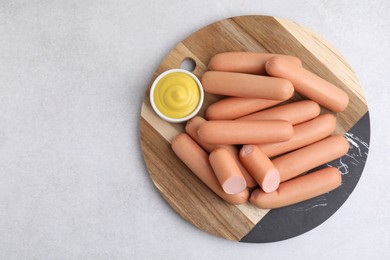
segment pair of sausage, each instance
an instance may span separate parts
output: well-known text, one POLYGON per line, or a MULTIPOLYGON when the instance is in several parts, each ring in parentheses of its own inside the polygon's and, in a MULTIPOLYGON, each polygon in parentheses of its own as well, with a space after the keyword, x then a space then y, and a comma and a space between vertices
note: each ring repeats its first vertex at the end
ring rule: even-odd
MULTIPOLYGON (((270 146, 270 142, 274 146, 278 146, 285 149, 290 146, 295 147, 298 139, 307 127, 298 127, 298 134, 296 134, 294 126, 312 119, 316 117, 320 114, 320 106, 315 102, 308 100, 304 100, 250 114, 239 118, 235 120, 212 120, 202 124, 198 131, 199 137, 204 143, 225 144, 264 144, 270 146)), ((327 118, 335 124, 335 118, 329 114, 327 118)))
POLYGON ((249 192, 246 188, 241 192, 237 194, 232 195, 225 192, 222 188, 210 164, 209 160, 209 156, 188 134, 184 133, 180 133, 171 141, 171 146, 174 152, 189 169, 205 184, 216 194, 223 199, 228 202, 232 204, 242 204, 248 201, 249 196, 249 192))

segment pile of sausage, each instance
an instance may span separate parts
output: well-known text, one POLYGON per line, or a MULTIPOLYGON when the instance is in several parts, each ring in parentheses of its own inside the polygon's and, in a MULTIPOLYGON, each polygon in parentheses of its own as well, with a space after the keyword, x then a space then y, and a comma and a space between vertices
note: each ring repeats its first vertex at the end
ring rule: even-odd
POLYGON ((178 134, 171 143, 173 151, 195 175, 220 197, 231 204, 241 204, 248 201, 260 208, 277 208, 300 202, 328 192, 341 185, 342 178, 337 168, 329 167, 307 174, 303 173, 345 155, 349 149, 349 142, 341 135, 331 136, 336 127, 336 117, 330 113, 320 114, 321 106, 333 112, 341 112, 347 108, 349 101, 348 95, 341 89, 302 67, 301 60, 292 56, 261 53, 229 52, 215 55, 209 62, 209 71, 205 72, 201 80, 204 90, 209 93, 226 97, 210 105, 206 111, 206 119, 198 116, 187 122, 184 133, 178 134), (292 97, 295 91, 308 99, 289 103, 284 102, 292 97), (275 106, 283 102, 288 104, 275 106))

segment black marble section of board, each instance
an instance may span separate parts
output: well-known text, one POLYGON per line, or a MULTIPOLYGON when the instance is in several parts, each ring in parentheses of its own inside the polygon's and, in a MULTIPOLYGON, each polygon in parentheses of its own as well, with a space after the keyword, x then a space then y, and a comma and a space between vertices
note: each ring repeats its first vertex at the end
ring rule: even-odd
POLYGON ((313 171, 326 167, 333 166, 338 168, 342 174, 342 184, 339 188, 321 196, 300 203, 285 207, 271 210, 248 234, 241 239, 241 242, 260 243, 280 241, 294 237, 304 233, 316 227, 325 221, 337 211, 347 199, 354 189, 358 182, 363 171, 368 154, 370 137, 370 125, 369 114, 368 112, 344 135, 350 143, 350 149, 346 155, 338 159, 312 170, 313 171))

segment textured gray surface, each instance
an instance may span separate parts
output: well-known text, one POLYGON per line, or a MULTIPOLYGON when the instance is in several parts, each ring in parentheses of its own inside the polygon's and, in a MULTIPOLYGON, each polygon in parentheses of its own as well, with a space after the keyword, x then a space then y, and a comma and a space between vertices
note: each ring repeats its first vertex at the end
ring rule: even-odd
POLYGON ((388 186, 390 179, 387 166, 390 143, 389 128, 390 100, 389 84, 390 1, 190 1, 100 1, 4 1, 0 2, 0 259, 242 259, 251 257, 271 259, 389 259, 390 229, 390 211, 386 208, 390 198, 388 186), (184 221, 160 196, 150 179, 142 157, 138 135, 140 106, 146 86, 153 72, 163 58, 176 44, 195 30, 215 21, 232 16, 248 14, 262 14, 291 19, 317 32, 334 45, 352 65, 364 88, 369 105, 372 131, 369 157, 361 180, 349 199, 329 220, 308 233, 286 241, 268 244, 248 244, 231 242, 206 234, 184 221))

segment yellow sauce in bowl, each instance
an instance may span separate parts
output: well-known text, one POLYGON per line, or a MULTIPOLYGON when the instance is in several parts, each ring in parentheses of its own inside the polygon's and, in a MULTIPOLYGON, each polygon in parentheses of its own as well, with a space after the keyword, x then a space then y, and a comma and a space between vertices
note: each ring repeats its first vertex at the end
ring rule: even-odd
POLYGON ((162 74, 157 78, 152 87, 150 96, 153 108, 160 117, 172 122, 181 122, 189 119, 193 113, 197 113, 203 101, 203 91, 197 78, 188 72, 177 69, 169 71, 162 74))

